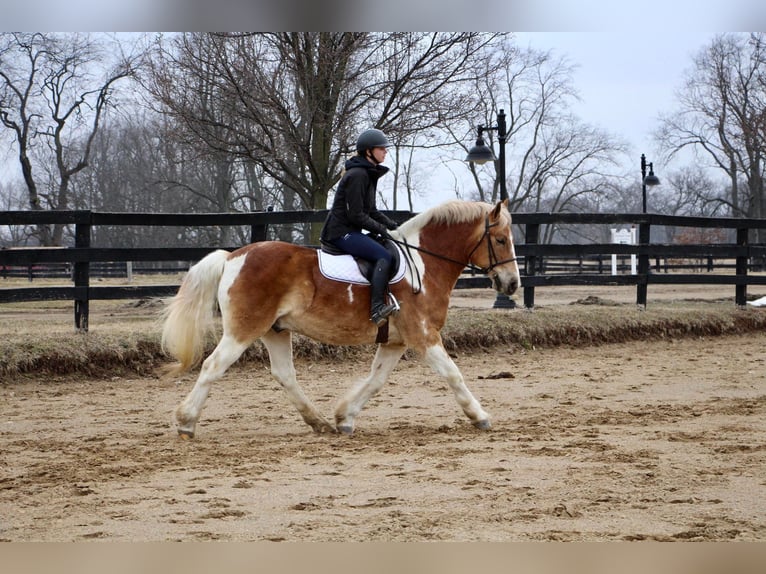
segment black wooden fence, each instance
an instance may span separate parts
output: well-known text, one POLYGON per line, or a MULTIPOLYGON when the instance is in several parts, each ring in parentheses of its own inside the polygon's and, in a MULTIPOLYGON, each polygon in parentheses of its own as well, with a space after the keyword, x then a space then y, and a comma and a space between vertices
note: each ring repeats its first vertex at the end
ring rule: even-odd
MULTIPOLYGON (((766 285, 766 276, 748 273, 750 261, 766 259, 766 245, 750 243, 751 230, 766 228, 766 219, 706 218, 642 214, 519 213, 514 215, 514 223, 523 229, 525 241, 516 244, 517 256, 524 261, 521 265, 524 307, 534 308, 535 288, 559 285, 636 285, 636 304, 646 306, 648 284, 720 284, 733 285, 736 306, 745 306, 748 285, 766 285), (638 243, 634 245, 609 243, 601 244, 539 244, 541 225, 595 225, 634 225, 638 227, 638 243), (563 257, 578 259, 612 254, 623 256, 637 255, 637 274, 610 275, 602 272, 546 273, 546 261, 563 257), (697 244, 663 244, 649 242, 653 226, 668 226, 731 230, 736 237, 735 243, 697 244), (659 273, 659 265, 653 270, 650 262, 669 258, 734 260, 733 273, 659 273)), ((0 269, 66 263, 72 266, 72 286, 8 288, 0 288, 0 302, 65 299, 74 301, 75 326, 80 330, 88 330, 89 300, 168 296, 175 293, 177 285, 91 286, 91 262, 125 262, 196 261, 212 250, 223 246, 195 247, 108 248, 91 247, 91 229, 95 226, 171 226, 194 227, 237 225, 250 227, 250 238, 252 242, 266 240, 268 226, 322 222, 327 211, 305 211, 203 214, 108 213, 89 211, 0 211, 0 225, 35 225, 61 223, 74 226, 75 247, 0 249, 0 269)), ((460 279, 456 288, 490 287, 488 278, 467 276, 460 279)), ((408 219, 413 214, 399 211, 387 213, 399 222, 408 219)))

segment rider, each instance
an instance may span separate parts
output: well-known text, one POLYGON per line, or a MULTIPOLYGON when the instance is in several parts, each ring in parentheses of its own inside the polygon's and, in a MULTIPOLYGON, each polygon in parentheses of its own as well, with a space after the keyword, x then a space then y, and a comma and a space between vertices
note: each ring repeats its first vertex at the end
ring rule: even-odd
POLYGON ((345 173, 339 182, 332 206, 329 212, 321 233, 322 242, 328 243, 344 252, 371 262, 374 266, 371 282, 371 320, 380 327, 396 309, 396 305, 388 304, 384 301, 392 259, 391 254, 378 242, 361 231, 365 230, 385 237, 390 237, 388 231, 397 229, 397 223, 379 211, 376 206, 377 181, 390 170, 381 164, 385 159, 389 142, 385 134, 379 129, 369 129, 359 135, 356 145, 357 154, 345 162, 345 173))

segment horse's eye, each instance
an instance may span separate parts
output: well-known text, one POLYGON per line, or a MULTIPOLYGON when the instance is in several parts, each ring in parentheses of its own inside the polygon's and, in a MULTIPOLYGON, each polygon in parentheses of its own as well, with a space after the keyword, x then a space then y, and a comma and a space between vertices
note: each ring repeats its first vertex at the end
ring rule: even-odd
POLYGON ((500 238, 496 238, 497 243, 501 245, 505 245, 506 243, 506 239, 502 237, 498 237, 500 238))

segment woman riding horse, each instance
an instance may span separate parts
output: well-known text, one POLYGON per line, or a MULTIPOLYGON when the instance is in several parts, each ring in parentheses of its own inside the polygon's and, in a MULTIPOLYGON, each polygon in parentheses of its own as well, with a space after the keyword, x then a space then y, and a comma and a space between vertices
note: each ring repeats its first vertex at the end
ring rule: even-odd
POLYGON ((321 242, 327 243, 352 256, 367 260, 372 264, 370 318, 377 326, 381 326, 396 309, 395 305, 385 303, 385 296, 393 256, 377 241, 361 231, 365 230, 385 237, 389 236, 388 230, 397 230, 398 224, 379 211, 376 206, 377 181, 390 170, 381 164, 385 159, 389 142, 385 134, 377 129, 368 129, 357 138, 356 148, 357 154, 345 163, 345 173, 339 184, 330 210, 321 233, 321 242))

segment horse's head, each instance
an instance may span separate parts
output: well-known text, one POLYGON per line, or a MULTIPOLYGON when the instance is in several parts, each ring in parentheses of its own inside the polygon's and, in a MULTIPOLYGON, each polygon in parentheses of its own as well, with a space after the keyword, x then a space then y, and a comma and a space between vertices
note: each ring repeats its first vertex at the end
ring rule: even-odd
POLYGON ((520 278, 513 238, 511 223, 511 216, 507 208, 507 200, 504 200, 491 209, 481 223, 480 238, 471 253, 469 262, 479 268, 489 276, 496 290, 507 295, 513 294, 520 287, 520 278))

